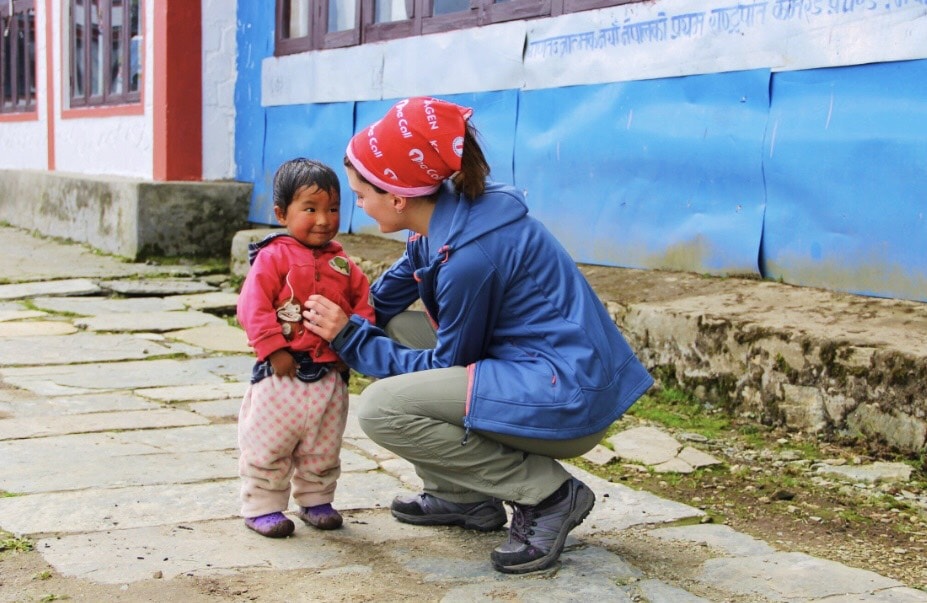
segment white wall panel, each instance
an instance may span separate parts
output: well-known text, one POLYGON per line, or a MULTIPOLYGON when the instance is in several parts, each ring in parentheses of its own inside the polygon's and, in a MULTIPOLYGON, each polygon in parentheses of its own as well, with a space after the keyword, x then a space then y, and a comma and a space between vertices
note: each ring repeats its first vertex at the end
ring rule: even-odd
POLYGON ((923 58, 927 57, 927 3, 923 0, 893 0, 884 3, 873 0, 777 0, 740 3, 725 0, 666 0, 631 4, 529 22, 525 62, 528 89, 615 82, 766 68, 776 72, 923 58))
POLYGON ((463 93, 467 92, 521 88, 524 83, 522 57, 525 35, 525 22, 517 21, 502 24, 352 47, 266 58, 262 65, 262 104, 266 106, 389 99, 403 96, 463 93))
MULTIPOLYGON (((85 118, 76 111, 66 118, 61 118, 60 99, 68 93, 56 93, 56 120, 55 131, 56 171, 97 175, 113 175, 153 179, 153 83, 158 69, 163 67, 156 64, 153 41, 154 3, 149 1, 144 3, 145 48, 142 87, 144 111, 142 115, 119 116, 107 115, 103 116, 90 114, 85 118)), ((55 65, 55 80, 60 86, 67 82, 67 72, 62 72, 62 67, 69 64, 66 57, 55 65)), ((66 17, 61 12, 60 3, 55 2, 55 20, 60 24, 59 31, 68 32, 66 17)))
POLYGON ((47 50, 45 10, 36 10, 36 67, 35 82, 36 86, 37 118, 29 121, 0 121, 0 169, 25 169, 42 170, 47 168, 47 101, 48 95, 46 80, 47 50))
POLYGON ((236 79, 236 52, 237 0, 203 0, 202 10, 203 82, 203 116, 202 120, 203 138, 203 180, 231 179, 235 176, 234 154, 235 122, 234 92, 236 79))

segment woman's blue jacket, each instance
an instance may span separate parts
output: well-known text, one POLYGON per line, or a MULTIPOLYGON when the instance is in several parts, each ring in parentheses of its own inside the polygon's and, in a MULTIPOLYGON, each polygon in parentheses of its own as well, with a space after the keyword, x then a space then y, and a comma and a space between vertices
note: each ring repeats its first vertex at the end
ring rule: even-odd
POLYGON ((483 196, 471 201, 455 193, 447 183, 441 188, 427 236, 411 235, 404 255, 370 287, 378 325, 384 325, 420 297, 436 329, 437 343, 433 350, 410 349, 388 338, 382 330, 356 315, 332 344, 345 362, 360 373, 380 378, 417 371, 455 366, 468 367, 470 377, 465 424, 468 429, 544 439, 573 439, 601 431, 617 419, 654 383, 567 252, 542 224, 530 216, 522 194, 511 186, 489 183, 483 196))

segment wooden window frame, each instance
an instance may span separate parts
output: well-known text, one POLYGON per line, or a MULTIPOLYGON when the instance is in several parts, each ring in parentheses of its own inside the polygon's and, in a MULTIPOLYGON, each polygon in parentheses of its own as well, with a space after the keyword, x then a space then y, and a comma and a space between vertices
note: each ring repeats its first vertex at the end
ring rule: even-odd
POLYGON ((432 16, 434 0, 406 0, 407 11, 411 14, 410 18, 398 21, 374 23, 376 0, 355 0, 355 29, 330 33, 326 31, 329 0, 310 0, 308 15, 310 23, 305 24, 308 35, 297 38, 289 38, 289 7, 291 0, 276 0, 275 56, 332 48, 337 48, 481 26, 502 22, 546 17, 637 2, 642 0, 508 0, 497 2, 493 0, 470 0, 470 10, 436 16, 432 16))
POLYGON ((91 46, 88 38, 84 41, 82 51, 78 53, 76 47, 77 13, 83 11, 83 23, 90 23, 91 0, 68 0, 68 8, 69 88, 70 108, 101 107, 117 105, 136 105, 141 103, 142 81, 144 70, 142 59, 145 32, 143 28, 144 0, 138 0, 138 35, 136 55, 139 70, 137 90, 130 90, 132 62, 132 41, 130 15, 127 9, 132 0, 97 0, 100 41, 102 48, 102 78, 101 92, 93 94, 91 78, 91 46), (113 34, 112 14, 114 5, 121 5, 124 12, 120 33, 120 44, 121 64, 125 73, 123 90, 116 92, 110 90, 113 78, 111 69, 113 34), (83 69, 83 90, 77 91, 78 65, 83 69))
POLYGON ((6 0, 0 3, 0 115, 26 113, 31 113, 37 111, 36 66, 36 56, 37 46, 35 38, 37 25, 34 0, 6 0), (21 35, 23 41, 22 45, 26 55, 24 62, 20 55, 19 44, 15 42, 21 35), (26 27, 22 29, 19 16, 25 16, 26 27), (20 75, 20 66, 24 68, 20 75), (24 89, 20 91, 20 82, 24 89), (9 85, 9 96, 6 94, 9 85))

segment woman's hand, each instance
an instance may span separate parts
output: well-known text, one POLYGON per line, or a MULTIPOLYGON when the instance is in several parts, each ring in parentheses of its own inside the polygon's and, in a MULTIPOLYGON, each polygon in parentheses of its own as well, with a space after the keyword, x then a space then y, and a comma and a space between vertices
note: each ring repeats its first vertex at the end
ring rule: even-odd
POLYGON ((348 317, 339 306, 324 296, 317 294, 312 294, 304 304, 307 309, 303 311, 304 325, 307 329, 329 342, 333 340, 349 321, 348 317))

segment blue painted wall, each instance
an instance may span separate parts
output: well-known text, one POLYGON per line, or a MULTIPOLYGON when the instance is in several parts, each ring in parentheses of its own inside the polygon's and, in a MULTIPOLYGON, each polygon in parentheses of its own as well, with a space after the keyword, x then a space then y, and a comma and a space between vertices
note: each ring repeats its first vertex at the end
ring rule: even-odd
MULTIPOLYGON (((539 90, 508 90, 441 96, 475 109, 474 124, 480 129, 495 178, 525 189, 532 212, 552 229, 579 262, 640 268, 665 268, 717 274, 753 274, 792 283, 872 295, 927 301, 927 125, 927 59, 827 69, 772 73, 767 69, 539 90)), ((255 183, 250 221, 272 225, 270 178, 281 161, 299 155, 317 158, 336 168, 346 188, 342 163, 344 147, 355 130, 379 118, 395 100, 260 107, 261 59, 273 55, 273 11, 254 3, 239 3, 236 151, 239 179, 255 183)), ((342 230, 377 233, 374 223, 353 206, 353 198, 345 187, 342 230)))
POLYGON ((927 60, 780 73, 774 77, 767 139, 763 160, 768 200, 761 269, 764 276, 793 283, 881 296, 927 301, 927 87, 927 60))

